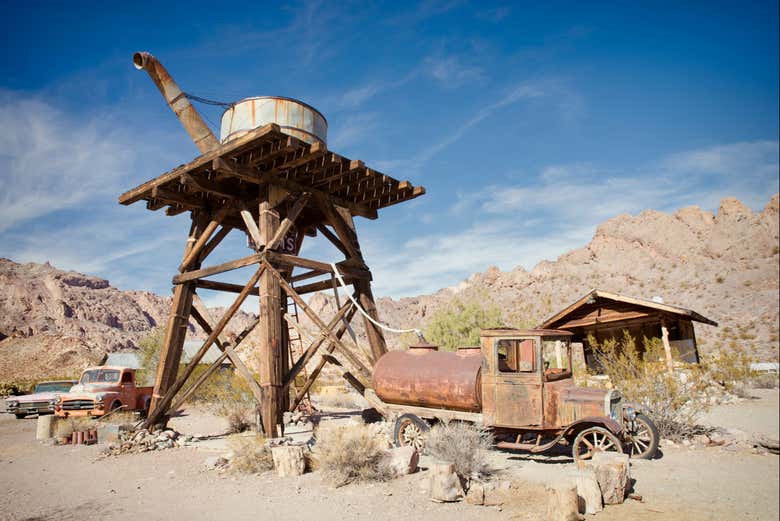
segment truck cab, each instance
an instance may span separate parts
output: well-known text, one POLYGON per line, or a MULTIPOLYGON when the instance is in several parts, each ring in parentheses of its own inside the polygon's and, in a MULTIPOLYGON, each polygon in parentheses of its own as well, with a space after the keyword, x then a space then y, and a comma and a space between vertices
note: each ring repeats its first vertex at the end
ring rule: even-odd
POLYGON ((73 386, 69 392, 60 396, 54 406, 55 414, 60 417, 79 416, 101 416, 111 411, 119 409, 130 411, 143 411, 148 409, 152 391, 152 387, 137 387, 135 381, 135 370, 127 367, 100 366, 84 369, 77 385, 73 386))

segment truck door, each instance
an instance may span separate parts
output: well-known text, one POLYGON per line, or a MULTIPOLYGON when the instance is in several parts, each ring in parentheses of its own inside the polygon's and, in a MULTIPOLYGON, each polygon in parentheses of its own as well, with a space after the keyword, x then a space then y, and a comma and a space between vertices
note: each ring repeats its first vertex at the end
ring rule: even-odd
POLYGON ((496 339, 494 352, 496 357, 495 388, 495 422, 496 426, 517 427, 542 427, 542 383, 538 360, 539 348, 537 337, 523 339, 496 339))

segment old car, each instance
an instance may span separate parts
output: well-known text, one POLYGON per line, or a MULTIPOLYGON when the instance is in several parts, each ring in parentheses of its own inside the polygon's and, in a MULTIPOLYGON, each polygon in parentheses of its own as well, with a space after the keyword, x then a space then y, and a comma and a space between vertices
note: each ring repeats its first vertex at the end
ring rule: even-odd
POLYGON ((10 397, 5 399, 5 412, 15 414, 17 419, 22 419, 29 415, 35 415, 52 414, 54 411, 54 404, 58 395, 68 392, 72 386, 78 382, 74 380, 61 380, 57 381, 45 381, 37 383, 30 394, 10 397))
POLYGON ((424 447, 425 435, 432 423, 439 421, 464 421, 488 428, 494 433, 497 448, 542 452, 559 445, 570 446, 574 459, 589 459, 597 451, 627 452, 633 457, 649 459, 656 455, 659 439, 658 430, 650 418, 623 400, 619 391, 576 387, 573 378, 569 332, 556 330, 488 329, 481 332, 481 346, 460 349, 456 352, 443 352, 428 344, 412 346, 406 351, 391 351, 382 356, 374 367, 373 390, 366 393, 367 400, 386 416, 397 416, 394 434, 396 445, 412 445, 421 451, 424 447))
POLYGON ((55 414, 60 417, 83 416, 101 416, 107 413, 118 409, 144 412, 148 410, 151 401, 152 387, 137 387, 135 383, 135 370, 127 367, 100 366, 85 369, 76 385, 66 394, 60 395, 54 405, 55 414))

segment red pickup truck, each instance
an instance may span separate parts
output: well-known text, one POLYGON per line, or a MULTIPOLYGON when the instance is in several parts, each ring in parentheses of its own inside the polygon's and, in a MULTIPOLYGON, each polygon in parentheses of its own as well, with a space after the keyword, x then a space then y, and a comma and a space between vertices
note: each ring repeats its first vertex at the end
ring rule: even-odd
POLYGON ((135 382, 135 370, 127 367, 100 366, 85 369, 82 374, 77 385, 71 388, 70 392, 60 395, 54 405, 55 414, 60 417, 79 416, 101 416, 109 412, 120 408, 127 411, 148 411, 153 387, 136 387, 135 382))

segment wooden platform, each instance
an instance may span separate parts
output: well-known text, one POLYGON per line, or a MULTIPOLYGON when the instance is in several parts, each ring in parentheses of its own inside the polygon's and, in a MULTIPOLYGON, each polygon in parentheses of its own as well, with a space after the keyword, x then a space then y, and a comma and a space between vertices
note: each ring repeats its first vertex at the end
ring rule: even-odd
MULTIPOLYGON (((277 185, 293 193, 325 194, 334 204, 349 209, 352 215, 375 219, 380 209, 415 198, 425 193, 423 186, 413 186, 409 181, 400 181, 369 168, 362 161, 349 159, 330 151, 319 143, 309 144, 283 133, 277 124, 269 124, 225 144, 218 148, 122 194, 118 200, 126 206, 145 199, 150 210, 166 209, 166 214, 174 215, 187 211, 227 209, 228 214, 224 222, 238 228, 245 228, 239 213, 242 207, 257 205, 257 185, 266 184, 277 185)), ((305 211, 300 221, 318 222, 322 220, 321 215, 307 215, 305 211)), ((314 207, 306 212, 318 212, 314 207)))

